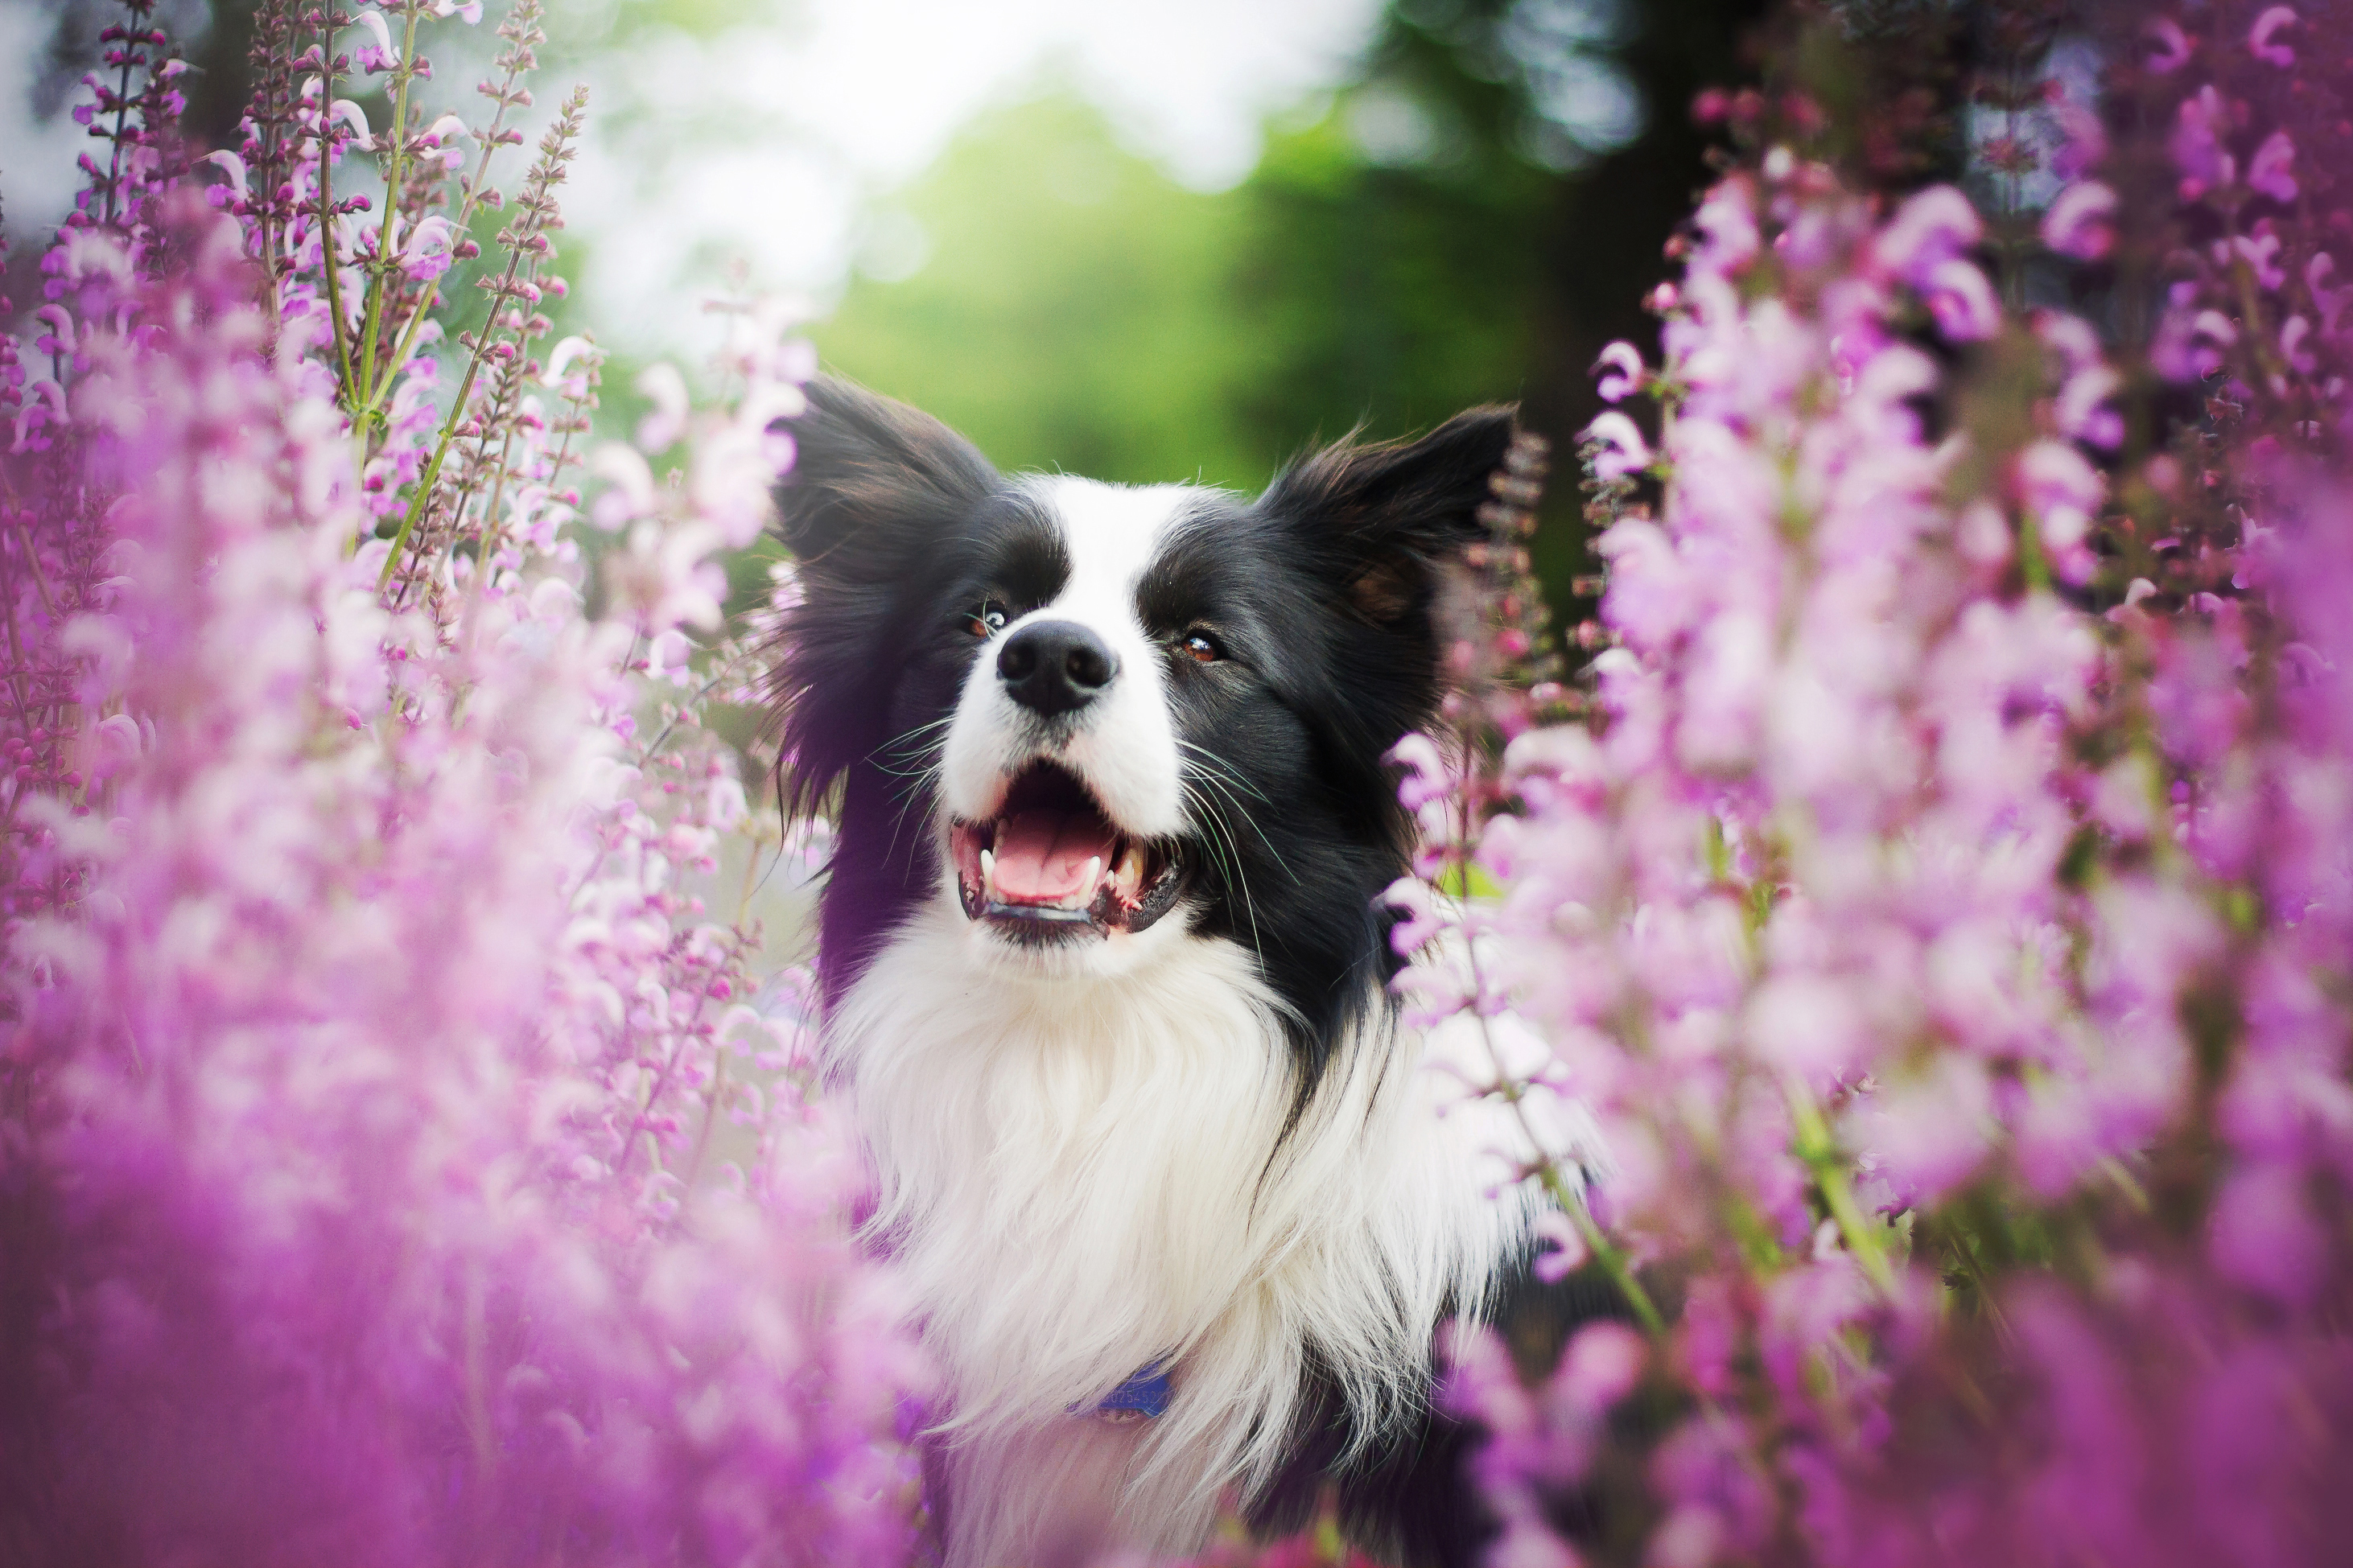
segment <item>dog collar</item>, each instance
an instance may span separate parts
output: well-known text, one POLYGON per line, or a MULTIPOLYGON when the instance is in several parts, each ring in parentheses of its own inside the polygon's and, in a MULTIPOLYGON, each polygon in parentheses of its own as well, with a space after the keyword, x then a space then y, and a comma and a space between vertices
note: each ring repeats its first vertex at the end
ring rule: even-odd
POLYGON ((1165 1363, 1156 1360, 1138 1370, 1098 1404, 1095 1414, 1115 1421, 1151 1420, 1166 1413, 1173 1395, 1165 1363))

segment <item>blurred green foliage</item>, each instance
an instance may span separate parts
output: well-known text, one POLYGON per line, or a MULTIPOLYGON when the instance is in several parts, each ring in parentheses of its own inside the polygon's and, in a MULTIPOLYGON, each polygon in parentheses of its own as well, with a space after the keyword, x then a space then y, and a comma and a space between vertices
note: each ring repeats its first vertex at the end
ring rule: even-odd
POLYGON ((931 411, 976 439, 1001 467, 1067 469, 1128 482, 1200 476, 1217 483, 1249 483, 1261 461, 1230 402, 1237 370, 1263 353, 1220 317, 1241 215, 1229 201, 1188 192, 1113 142, 1098 116, 1074 100, 1059 97, 999 111, 968 132, 906 193, 881 228, 893 245, 929 252, 906 278, 887 282, 861 276, 815 337, 829 366, 931 411))
POLYGON ((860 277, 815 337, 831 367, 940 416, 1009 468, 1060 468, 1127 483, 1191 479, 1254 490, 1311 436, 1335 437, 1361 421, 1384 436, 1430 424, 1469 404, 1516 398, 1526 375, 1535 276, 1525 190, 1502 200, 1479 187, 1439 184, 1367 164, 1333 110, 1312 125, 1276 133, 1256 174, 1231 193, 1188 192, 1118 143, 1096 111, 1060 95, 1002 110, 973 129, 901 200, 931 258, 900 281, 860 277))
POLYGON ((1662 247, 1705 177, 1703 139, 1684 110, 1698 87, 1741 79, 1740 38, 1765 9, 1759 0, 1705 0, 1620 11, 1602 0, 1401 0, 1349 80, 1309 112, 1271 126, 1261 163, 1240 186, 1211 195, 1184 189, 1121 143, 1103 117, 1067 93, 1009 107, 972 126, 933 169, 894 197, 892 254, 856 279, 816 338, 828 367, 929 410, 973 437, 1002 468, 1065 469, 1128 483, 1192 479, 1253 491, 1302 447, 1361 426, 1371 437, 1409 434, 1477 402, 1521 401, 1526 424, 1555 439, 1556 477, 1536 555, 1558 616, 1580 613, 1570 585, 1588 567, 1574 479, 1574 437, 1597 411, 1588 367, 1611 338, 1656 339, 1641 298, 1667 272, 1662 247), (1542 112, 1543 63, 1512 55, 1543 32, 1532 14, 1629 82, 1648 112, 1621 144, 1581 149, 1542 112))

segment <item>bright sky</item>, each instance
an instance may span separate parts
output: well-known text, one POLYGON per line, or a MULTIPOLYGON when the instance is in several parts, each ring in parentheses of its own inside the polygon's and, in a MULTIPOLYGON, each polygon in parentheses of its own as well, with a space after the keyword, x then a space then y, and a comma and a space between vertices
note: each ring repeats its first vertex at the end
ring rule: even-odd
POLYGON ((607 118, 578 170, 569 205, 599 245, 590 298, 633 300, 630 321, 613 321, 624 339, 679 316, 659 294, 699 257, 742 256, 763 284, 822 292, 839 281, 850 258, 873 246, 871 197, 916 174, 977 111, 1057 78, 1102 105, 1121 133, 1188 184, 1215 189, 1245 177, 1258 157, 1261 120, 1334 83, 1368 38, 1380 9, 1377 0, 809 0, 794 16, 702 41, 674 33, 657 45, 603 61, 592 82, 607 118))
POLYGON ((36 66, 47 39, 52 22, 51 7, 36 0, 0 0, 0 205, 5 205, 11 237, 20 237, 53 226, 69 209, 79 177, 74 162, 83 144, 82 130, 62 113, 45 124, 34 121, 29 100, 36 66))
MULTIPOLYGON (((756 284, 825 294, 863 247, 872 248, 873 198, 917 174, 976 111, 1057 79, 1100 104, 1124 136, 1189 184, 1214 189, 1240 180, 1256 162, 1261 120, 1333 84, 1371 36, 1379 0, 776 0, 773 18, 707 39, 665 31, 590 61, 591 134, 565 200, 571 230, 593 241, 590 275, 576 279, 607 337, 633 349, 678 340, 723 258, 744 259, 756 284)), ((0 0, 0 190, 18 235, 52 226, 70 202, 79 133, 63 116, 36 126, 26 100, 33 62, 50 25, 46 0, 0 0)), ((550 31, 560 38, 602 36, 615 0, 554 0, 550 31)), ((552 108, 569 81, 553 66, 533 84, 542 111, 552 108)), ((445 41, 435 43, 443 82, 472 79, 445 41)), ((476 45, 487 54, 501 0, 491 0, 476 45)))

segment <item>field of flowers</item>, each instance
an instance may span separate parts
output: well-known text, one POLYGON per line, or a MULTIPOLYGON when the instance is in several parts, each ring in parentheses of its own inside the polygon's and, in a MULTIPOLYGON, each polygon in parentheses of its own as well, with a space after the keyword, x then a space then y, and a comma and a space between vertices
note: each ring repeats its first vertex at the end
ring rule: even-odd
MULTIPOLYGON (((1620 1305, 1532 1375, 1486 1331, 1455 1332, 1447 1396, 1493 1432, 1476 1463, 1503 1529, 1496 1564, 2329 1563, 2353 1464, 2353 5, 2183 2, 2051 25, 2094 69, 1978 85, 1955 184, 1891 174, 1886 125, 1825 89, 1821 21, 1792 28, 1756 88, 1701 99, 1728 151, 1655 298, 1660 342, 1612 347, 1585 459, 1603 581, 1597 618, 1551 639, 1523 547, 1541 458, 1517 450, 1472 563, 1487 590, 1455 646, 1454 734, 1401 746, 1403 786, 1427 829, 1421 878, 1395 889, 1402 954, 1462 925, 1473 969, 1407 967, 1407 1012, 1493 1019, 1494 1095, 1580 1098, 1605 1125, 1618 1173, 1552 1227, 1544 1273, 1593 1270, 1620 1305)), ((776 305, 729 301, 713 408, 659 372, 632 439, 596 441, 597 347, 550 337, 577 95, 526 145, 538 2, 264 0, 243 144, 209 153, 175 138, 180 67, 146 0, 125 0, 76 112, 91 132, 80 205, 40 258, 41 293, 0 358, 0 1563, 900 1564, 919 1553, 923 1362, 849 1232, 860 1167, 807 1068, 802 976, 756 973, 747 916, 705 905, 724 838, 807 864, 823 828, 785 828, 713 715, 759 701, 761 625, 723 625, 722 560, 761 534, 813 358, 776 305), (494 26, 498 64, 470 97, 431 82, 435 37, 494 26)), ((1265 1552, 1301 1563, 1339 1550, 1314 1535, 1265 1552)))

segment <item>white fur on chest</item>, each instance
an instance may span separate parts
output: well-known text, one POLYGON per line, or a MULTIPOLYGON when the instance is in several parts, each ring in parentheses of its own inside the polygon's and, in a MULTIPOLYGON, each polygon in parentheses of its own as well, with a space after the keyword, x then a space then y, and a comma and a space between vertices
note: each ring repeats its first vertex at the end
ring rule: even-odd
POLYGON ((1435 1114, 1460 1082, 1422 1070, 1419 1047, 1381 1022, 1349 1040, 1300 1126, 1281 1137, 1293 1099, 1276 1001, 1240 947, 1168 929, 1150 932, 1116 974, 1037 976, 997 962, 959 911, 933 903, 894 936, 828 1022, 832 1070, 850 1087, 880 1180, 875 1231, 888 1240, 945 1381, 951 1568, 1126 1549, 1186 1552, 1200 1546, 1224 1488, 1261 1481, 1282 1454, 1309 1355, 1340 1379, 1361 1427, 1410 1413, 1440 1313, 1475 1310, 1490 1275, 1525 1235, 1525 1205, 1485 1196, 1495 1165, 1482 1151, 1509 1140, 1487 1106, 1435 1114), (1121 1426, 1084 1414, 1146 1363, 1170 1357, 1174 1403, 1156 1421, 1121 1426))

